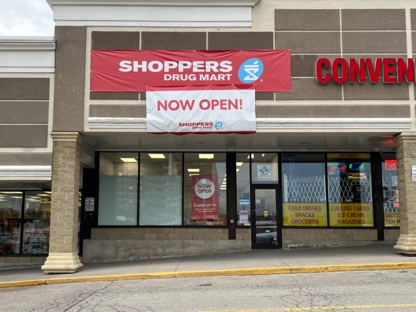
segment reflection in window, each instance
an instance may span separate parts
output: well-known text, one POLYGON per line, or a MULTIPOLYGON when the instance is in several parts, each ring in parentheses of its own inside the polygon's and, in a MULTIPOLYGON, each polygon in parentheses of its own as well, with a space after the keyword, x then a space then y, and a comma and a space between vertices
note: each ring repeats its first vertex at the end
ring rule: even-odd
POLYGON ((184 217, 186 225, 226 225, 226 191, 227 187, 226 164, 226 153, 184 153, 185 168, 184 177, 184 217))
POLYGON ((318 153, 284 153, 282 156, 283 209, 283 226, 327 226, 326 190, 325 171, 325 155, 318 153))
POLYGON ((33 191, 25 193, 24 217, 23 234, 23 254, 49 253, 50 224, 51 206, 51 192, 33 191))
POLYGON ((269 243, 277 243, 277 218, 276 195, 276 190, 272 189, 255 189, 255 221, 256 227, 255 225, 256 244, 269 243))
POLYGON ((138 182, 138 153, 100 153, 100 169, 99 194, 98 225, 137 225, 137 194, 138 190, 137 186, 138 182))
POLYGON ((0 193, 0 254, 20 254, 20 234, 21 220, 22 198, 22 192, 8 192, 4 191, 0 193))
POLYGON ((372 197, 371 170, 370 154, 366 153, 329 153, 327 157, 328 188, 330 225, 333 226, 365 227, 374 225, 372 197))
POLYGON ((139 219, 140 225, 182 225, 182 153, 140 153, 140 215, 139 219))
POLYGON ((396 227, 400 226, 399 198, 398 182, 397 173, 397 161, 394 153, 382 153, 382 178, 383 196, 384 218, 384 223, 386 227, 396 227))
POLYGON ((236 201, 237 203, 237 214, 238 220, 237 225, 242 226, 251 226, 250 213, 250 159, 250 155, 246 153, 236 153, 236 159, 237 197, 236 201))

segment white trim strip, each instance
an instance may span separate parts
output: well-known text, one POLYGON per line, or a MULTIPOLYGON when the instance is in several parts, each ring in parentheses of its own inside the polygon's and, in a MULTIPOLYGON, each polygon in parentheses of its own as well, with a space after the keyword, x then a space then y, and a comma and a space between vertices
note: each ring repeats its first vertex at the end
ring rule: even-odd
POLYGON ((159 6, 121 6, 110 5, 106 6, 60 6, 54 7, 54 19, 57 26, 82 26, 147 27, 250 27, 252 22, 252 10, 249 6, 241 7, 237 7, 209 6, 205 7, 193 6, 169 6, 165 7, 159 6))
POLYGON ((108 27, 116 26, 119 27, 179 27, 183 28, 188 27, 209 28, 216 27, 232 28, 237 27, 251 27, 252 25, 251 21, 247 22, 233 22, 229 21, 225 22, 193 22, 189 21, 173 22, 154 22, 138 21, 136 22, 132 21, 128 22, 124 21, 56 21, 55 26, 85 26, 108 27))
POLYGON ((257 118, 257 129, 305 128, 309 129, 331 128, 346 129, 411 129, 411 118, 257 118))
MULTIPOLYGON (((347 129, 411 129, 411 118, 256 118, 257 129, 272 129, 293 128, 316 129, 338 128, 347 129)), ((146 129, 146 118, 126 118, 94 117, 88 117, 89 129, 146 129)))
POLYGON ((3 73, 53 73, 55 72, 55 68, 53 67, 48 67, 50 68, 44 67, 0 67, 0 72, 3 73))
POLYGON ((0 180, 4 180, 5 177, 8 180, 20 180, 24 179, 35 180, 51 180, 52 172, 52 166, 0 166, 0 180))
POLYGON ((53 37, 0 37, 0 50, 15 51, 55 51, 56 45, 53 37))
POLYGON ((262 0, 197 0, 199 1, 191 0, 46 0, 51 7, 63 5, 78 6, 107 6, 111 5, 120 6, 205 6, 247 6, 252 7, 262 0))
POLYGON ((90 129, 142 129, 146 130, 146 118, 125 118, 93 117, 89 117, 88 120, 90 129))

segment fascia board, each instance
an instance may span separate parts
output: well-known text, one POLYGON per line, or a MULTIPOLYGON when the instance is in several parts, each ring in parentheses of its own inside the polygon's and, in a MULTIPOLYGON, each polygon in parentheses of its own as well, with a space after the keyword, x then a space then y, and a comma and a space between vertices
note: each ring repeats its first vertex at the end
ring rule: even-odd
POLYGON ((204 6, 220 6, 253 7, 262 0, 46 0, 51 8, 53 9, 54 6, 97 6, 191 6, 195 7, 204 6))
POLYGON ((53 37, 0 37, 0 50, 12 50, 19 51, 23 50, 30 51, 55 51, 56 45, 53 37))

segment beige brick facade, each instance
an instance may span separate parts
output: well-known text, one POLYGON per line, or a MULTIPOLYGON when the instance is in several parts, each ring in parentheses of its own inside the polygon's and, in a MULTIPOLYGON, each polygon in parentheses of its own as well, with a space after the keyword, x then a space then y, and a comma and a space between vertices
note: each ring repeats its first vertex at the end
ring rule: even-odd
POLYGON ((63 132, 61 133, 51 133, 54 141, 53 148, 52 196, 51 212, 52 214, 50 232, 50 253, 42 269, 46 273, 72 273, 77 271, 82 265, 78 256, 77 246, 78 238, 78 212, 80 169, 80 145, 83 137, 77 132, 73 133, 63 132))
POLYGON ((396 150, 396 158, 398 161, 398 180, 400 199, 400 236, 395 248, 398 252, 408 254, 416 254, 416 181, 412 181, 412 166, 416 166, 416 134, 412 133, 402 133, 395 138, 396 150))

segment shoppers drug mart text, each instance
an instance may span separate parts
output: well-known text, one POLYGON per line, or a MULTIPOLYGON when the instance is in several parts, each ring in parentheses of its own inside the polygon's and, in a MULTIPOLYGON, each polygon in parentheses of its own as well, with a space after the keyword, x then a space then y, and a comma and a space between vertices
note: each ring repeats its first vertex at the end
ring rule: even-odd
POLYGON ((233 50, 211 51, 203 50, 199 51, 191 50, 172 51, 168 50, 93 50, 91 54, 91 92, 146 92, 148 87, 165 86, 169 87, 182 86, 205 86, 213 84, 241 85, 253 86, 257 92, 291 92, 291 67, 289 50, 233 50))

